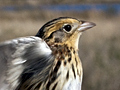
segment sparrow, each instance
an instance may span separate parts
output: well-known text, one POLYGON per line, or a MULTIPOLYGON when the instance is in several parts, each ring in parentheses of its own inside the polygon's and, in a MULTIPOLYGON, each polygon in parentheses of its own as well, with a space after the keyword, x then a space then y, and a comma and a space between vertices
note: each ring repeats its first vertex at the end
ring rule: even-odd
POLYGON ((35 36, 20 37, 20 38, 10 40, 3 42, 0 43, 0 64, 1 62, 0 69, 0 90, 81 90, 83 73, 82 64, 79 57, 78 53, 78 49, 79 39, 83 32, 88 29, 93 27, 97 24, 91 22, 75 19, 77 18, 65 17, 60 17, 50 21, 43 25, 35 36))

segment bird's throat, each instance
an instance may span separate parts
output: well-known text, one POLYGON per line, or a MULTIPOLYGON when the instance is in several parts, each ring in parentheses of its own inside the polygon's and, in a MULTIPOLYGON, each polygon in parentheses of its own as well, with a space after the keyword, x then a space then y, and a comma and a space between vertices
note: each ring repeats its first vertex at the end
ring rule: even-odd
POLYGON ((51 48, 55 57, 53 69, 51 72, 52 73, 53 73, 51 77, 56 76, 54 77, 55 79, 54 83, 58 83, 58 84, 57 88, 61 90, 62 90, 62 87, 66 88, 70 85, 69 80, 73 80, 71 81, 77 80, 82 83, 82 65, 80 60, 78 56, 78 51, 74 48, 71 46, 67 44, 61 45, 57 44, 59 45, 52 45, 51 48))

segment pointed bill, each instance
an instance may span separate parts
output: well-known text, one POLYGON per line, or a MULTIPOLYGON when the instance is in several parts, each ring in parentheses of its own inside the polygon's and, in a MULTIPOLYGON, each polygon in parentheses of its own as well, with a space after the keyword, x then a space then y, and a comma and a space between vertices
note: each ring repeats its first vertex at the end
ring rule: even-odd
POLYGON ((78 31, 80 31, 81 32, 93 27, 97 25, 96 24, 92 22, 88 22, 86 21, 84 22, 79 26, 78 31))

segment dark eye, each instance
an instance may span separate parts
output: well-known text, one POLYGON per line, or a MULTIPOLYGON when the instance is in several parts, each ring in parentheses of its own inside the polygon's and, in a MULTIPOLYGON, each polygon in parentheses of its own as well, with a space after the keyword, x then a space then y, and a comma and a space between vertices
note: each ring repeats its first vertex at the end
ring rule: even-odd
POLYGON ((67 31, 69 32, 71 29, 72 28, 71 25, 65 25, 63 28, 67 31))

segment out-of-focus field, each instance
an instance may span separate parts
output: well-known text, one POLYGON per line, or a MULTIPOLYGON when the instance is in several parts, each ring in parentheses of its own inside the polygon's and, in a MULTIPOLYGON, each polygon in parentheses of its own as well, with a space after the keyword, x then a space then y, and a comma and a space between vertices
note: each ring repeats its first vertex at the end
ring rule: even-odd
POLYGON ((102 12, 94 11, 94 10, 86 13, 70 12, 64 12, 44 11, 13 11, 9 12, 5 11, 0 11, 0 42, 14 38, 26 36, 35 35, 41 26, 51 19, 62 16, 68 16, 77 18, 81 20, 85 20, 90 21, 96 23, 97 26, 87 31, 85 31, 80 39, 79 49, 79 53, 83 64, 84 75, 83 80, 82 90, 120 90, 120 15, 115 15, 105 14, 102 12))

